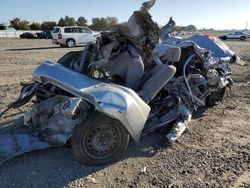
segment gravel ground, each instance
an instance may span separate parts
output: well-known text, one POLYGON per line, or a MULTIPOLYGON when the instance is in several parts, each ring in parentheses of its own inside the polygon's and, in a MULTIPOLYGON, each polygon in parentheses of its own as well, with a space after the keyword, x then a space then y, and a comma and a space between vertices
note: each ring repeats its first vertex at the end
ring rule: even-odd
MULTIPOLYGON (((250 66, 249 61, 244 66, 234 65, 232 67, 234 73, 233 77, 235 84, 232 89, 227 91, 224 101, 213 108, 206 109, 204 113, 200 112, 196 114, 189 126, 187 131, 176 144, 170 147, 165 147, 163 142, 158 135, 154 134, 143 139, 139 146, 131 146, 121 161, 107 166, 91 167, 85 167, 76 162, 70 148, 66 147, 52 149, 34 152, 15 158, 4 164, 0 168, 0 187, 237 187, 250 187, 250 66)), ((30 81, 32 70, 40 63, 46 59, 57 61, 62 55, 71 50, 78 50, 83 47, 71 49, 53 47, 50 40, 31 40, 9 39, 0 39, 0 109, 17 97, 20 87, 20 83, 30 81)), ((228 45, 246 59, 250 57, 250 42, 227 41, 228 45)), ((8 113, 6 118, 0 121, 0 126, 5 124, 21 115, 19 111, 12 111, 8 113)))

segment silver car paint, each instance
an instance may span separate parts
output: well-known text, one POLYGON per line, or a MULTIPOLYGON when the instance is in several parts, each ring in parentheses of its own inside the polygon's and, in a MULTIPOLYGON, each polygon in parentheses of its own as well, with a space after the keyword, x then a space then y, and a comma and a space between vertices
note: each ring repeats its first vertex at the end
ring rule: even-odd
POLYGON ((52 147, 61 146, 65 144, 71 136, 76 122, 72 118, 77 108, 82 102, 80 98, 71 98, 64 96, 56 96, 40 103, 36 105, 29 111, 24 114, 24 118, 20 118, 20 122, 17 121, 10 124, 5 127, 0 127, 0 164, 16 156, 21 155, 25 153, 37 150, 41 150, 46 149, 52 147))
POLYGON ((45 84, 49 83, 54 85, 67 91, 77 97, 80 97, 94 106, 96 110, 118 120, 126 127, 128 131, 136 142, 138 142, 142 131, 149 114, 150 108, 133 90, 119 85, 103 83, 99 81, 87 76, 73 71, 61 65, 48 61, 44 62, 44 63, 37 67, 33 74, 35 81, 45 84))

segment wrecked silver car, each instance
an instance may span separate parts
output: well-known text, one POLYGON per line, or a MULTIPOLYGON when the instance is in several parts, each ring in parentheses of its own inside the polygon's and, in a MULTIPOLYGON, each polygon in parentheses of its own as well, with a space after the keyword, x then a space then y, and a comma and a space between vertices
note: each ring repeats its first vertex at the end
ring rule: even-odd
POLYGON ((144 3, 140 11, 135 11, 129 20, 127 25, 116 26, 107 31, 102 33, 97 42, 88 44, 83 51, 66 53, 57 63, 47 61, 38 66, 34 71, 33 76, 34 82, 24 86, 17 101, 12 103, 1 113, 0 117, 8 110, 12 108, 19 108, 27 103, 32 99, 36 99, 33 108, 24 114, 24 124, 17 127, 8 126, 0 129, 0 163, 23 153, 51 147, 61 146, 70 141, 75 157, 84 165, 98 165, 112 162, 117 160, 123 155, 127 148, 131 137, 137 144, 142 135, 146 135, 161 127, 174 126, 166 137, 170 143, 174 142, 184 131, 192 116, 193 111, 197 110, 200 106, 205 106, 207 97, 211 94, 211 85, 203 72, 204 64, 204 55, 194 43, 186 43, 182 45, 159 45, 159 38, 162 32, 151 18, 148 10, 155 4, 155 0, 144 3))

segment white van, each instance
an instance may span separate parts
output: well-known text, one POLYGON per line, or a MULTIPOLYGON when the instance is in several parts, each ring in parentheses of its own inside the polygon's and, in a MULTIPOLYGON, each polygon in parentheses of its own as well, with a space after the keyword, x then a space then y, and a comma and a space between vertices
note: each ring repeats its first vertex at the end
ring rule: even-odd
POLYGON ((86 44, 90 42, 94 42, 96 41, 96 37, 100 34, 96 32, 95 32, 90 29, 86 27, 74 26, 70 26, 66 27, 55 27, 52 33, 52 38, 53 36, 52 43, 55 44, 59 45, 62 47, 73 47, 76 45, 86 44))

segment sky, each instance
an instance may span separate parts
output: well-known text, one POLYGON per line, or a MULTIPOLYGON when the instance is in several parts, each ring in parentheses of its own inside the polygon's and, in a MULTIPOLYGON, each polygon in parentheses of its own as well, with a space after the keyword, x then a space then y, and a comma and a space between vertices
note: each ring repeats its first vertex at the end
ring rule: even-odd
MULTIPOLYGON (((80 16, 84 16, 88 21, 88 23, 91 23, 91 18, 96 17, 116 16, 119 20, 121 22, 127 21, 130 16, 134 11, 139 9, 141 5, 145 0, 0 0, 0 23, 7 23, 16 16, 31 22, 56 21, 67 15, 76 19, 80 16)), ((199 28, 230 29, 245 29, 248 21, 248 29, 250 29, 250 0, 156 0, 156 4, 150 11, 153 18, 160 25, 165 25, 167 22, 170 16, 172 16, 178 25, 186 26, 187 25, 192 24, 199 28)))

